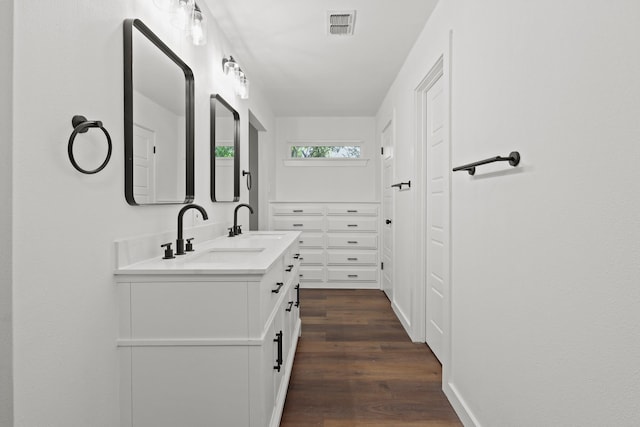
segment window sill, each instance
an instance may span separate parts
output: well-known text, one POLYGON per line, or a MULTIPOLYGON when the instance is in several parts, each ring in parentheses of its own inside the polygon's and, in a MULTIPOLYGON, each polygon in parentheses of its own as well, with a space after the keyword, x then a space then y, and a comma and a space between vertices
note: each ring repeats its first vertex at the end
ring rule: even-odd
POLYGON ((302 158, 298 159, 284 159, 283 162, 284 166, 293 167, 365 167, 368 163, 369 159, 344 159, 336 158, 332 159, 314 158, 302 158))

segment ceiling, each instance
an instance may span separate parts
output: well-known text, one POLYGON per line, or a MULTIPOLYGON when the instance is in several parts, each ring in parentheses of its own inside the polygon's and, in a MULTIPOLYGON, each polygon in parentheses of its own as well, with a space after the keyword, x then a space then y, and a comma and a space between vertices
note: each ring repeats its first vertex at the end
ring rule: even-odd
POLYGON ((425 24, 438 0, 204 0, 231 44, 233 52, 228 52, 239 62, 252 84, 264 91, 277 116, 374 116, 412 46, 425 24), (356 10, 354 36, 329 36, 327 28, 327 11, 356 10))

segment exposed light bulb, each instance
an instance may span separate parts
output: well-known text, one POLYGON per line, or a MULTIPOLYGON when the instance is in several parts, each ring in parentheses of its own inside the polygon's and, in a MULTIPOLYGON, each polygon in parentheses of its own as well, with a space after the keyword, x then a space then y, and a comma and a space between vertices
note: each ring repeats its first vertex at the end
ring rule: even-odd
POLYGON ((189 30, 191 39, 194 45, 202 45, 206 44, 206 29, 207 31, 206 25, 204 21, 204 17, 201 11, 197 5, 195 5, 191 16, 190 25, 190 30, 189 30))

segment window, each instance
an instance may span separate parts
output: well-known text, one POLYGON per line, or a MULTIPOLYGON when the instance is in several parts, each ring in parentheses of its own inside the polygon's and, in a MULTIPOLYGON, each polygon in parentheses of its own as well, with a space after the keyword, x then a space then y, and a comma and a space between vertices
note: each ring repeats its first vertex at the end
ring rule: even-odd
POLYGON ((332 146, 316 145, 312 146, 296 145, 292 145, 290 155, 291 159, 312 158, 321 158, 326 159, 331 158, 354 159, 359 159, 361 156, 361 146, 350 146, 342 145, 338 146, 334 145, 332 146))
POLYGON ((216 146, 215 149, 215 157, 218 158, 233 158, 234 156, 234 147, 232 146, 216 146))

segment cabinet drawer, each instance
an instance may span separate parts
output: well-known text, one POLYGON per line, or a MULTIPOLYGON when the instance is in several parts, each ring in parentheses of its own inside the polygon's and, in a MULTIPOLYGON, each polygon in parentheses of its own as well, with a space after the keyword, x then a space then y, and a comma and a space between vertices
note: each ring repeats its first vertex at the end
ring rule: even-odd
POLYGON ((325 256, 323 250, 301 250, 301 265, 323 265, 325 261, 325 256))
POLYGON ((301 248, 324 248, 324 235, 319 233, 309 233, 305 232, 301 234, 298 240, 299 246, 301 248))
POLYGON ((273 215, 312 215, 319 216, 324 214, 322 206, 308 206, 286 205, 272 206, 273 215))
POLYGON ((324 281, 324 268, 316 267, 301 267, 299 271, 299 277, 301 282, 320 282, 324 281))
POLYGON ((351 215, 374 216, 378 214, 378 208, 374 206, 370 207, 348 207, 330 207, 326 210, 328 215, 344 215, 342 216, 351 215))
POLYGON ((377 249, 377 235, 339 234, 328 234, 328 248, 358 248, 377 249))
POLYGON ((376 231, 378 226, 377 222, 377 218, 328 218, 328 230, 333 231, 376 231))
POLYGON ((342 282, 369 281, 373 282, 377 280, 377 272, 376 267, 347 268, 333 267, 328 267, 328 280, 334 282, 338 281, 342 282))
POLYGON ((349 251, 329 251, 327 256, 328 264, 333 265, 377 265, 377 251, 355 251, 357 252, 349 251))
MULTIPOLYGON (((263 277, 260 283, 260 290, 259 294, 260 302, 260 326, 264 325, 271 313, 274 309, 280 295, 286 291, 285 286, 284 267, 283 259, 279 258, 274 264, 268 272, 263 277)), ((253 332, 261 333, 263 329, 260 329, 253 332)))
POLYGON ((279 230, 323 230, 324 223, 323 218, 307 217, 277 217, 274 221, 274 229, 279 230))

